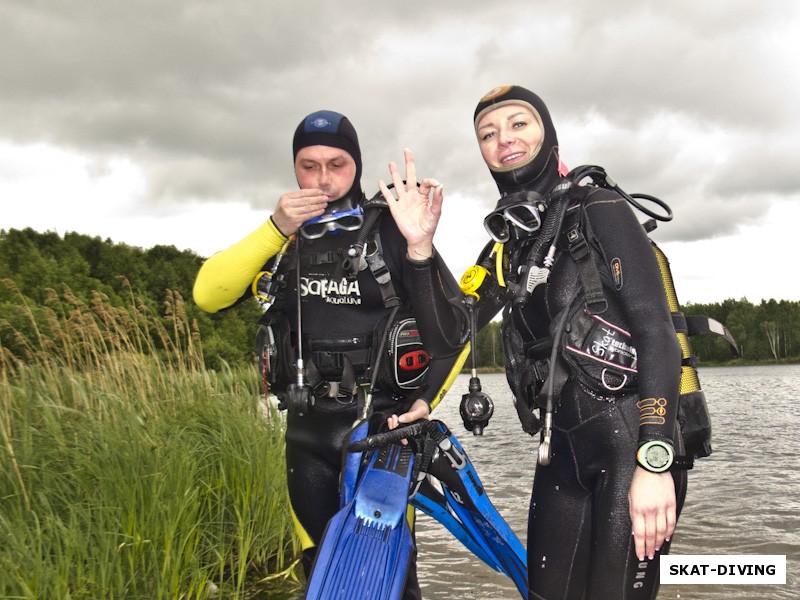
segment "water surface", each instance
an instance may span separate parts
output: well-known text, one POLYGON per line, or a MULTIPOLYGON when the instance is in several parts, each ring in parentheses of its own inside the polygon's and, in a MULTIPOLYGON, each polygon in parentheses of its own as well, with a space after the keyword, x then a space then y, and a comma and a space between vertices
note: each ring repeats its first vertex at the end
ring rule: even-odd
MULTIPOLYGON (((783 366, 702 368, 699 375, 709 403, 713 427, 713 453, 690 470, 688 495, 672 545, 671 554, 778 554, 787 556, 787 586, 663 585, 658 599, 711 599, 794 600, 800 597, 800 477, 800 404, 800 365, 783 366)), ((518 423, 503 374, 481 376, 482 388, 495 400, 495 415, 481 438, 464 430, 458 412, 460 397, 467 390, 468 376, 460 375, 448 395, 432 416, 446 422, 464 445, 496 507, 525 544, 527 510, 536 459, 537 440, 524 433, 518 423)), ((442 526, 423 515, 418 520, 419 574, 426 600, 451 599, 512 600, 520 597, 510 580, 497 573, 466 551, 442 526)))

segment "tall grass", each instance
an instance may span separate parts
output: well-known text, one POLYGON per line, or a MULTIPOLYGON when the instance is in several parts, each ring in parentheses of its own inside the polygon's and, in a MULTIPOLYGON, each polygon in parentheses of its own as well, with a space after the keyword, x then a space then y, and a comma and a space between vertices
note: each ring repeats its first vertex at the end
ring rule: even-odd
POLYGON ((188 323, 180 296, 168 295, 163 316, 152 314, 132 293, 129 307, 113 307, 98 293, 87 303, 67 291, 50 294, 47 307, 30 307, 20 295, 20 314, 30 327, 2 331, 25 349, 25 356, 13 355, 0 343, 0 597, 32 599, 121 598, 141 599, 246 598, 262 592, 277 595, 295 586, 294 562, 299 550, 292 534, 284 472, 283 430, 279 418, 268 422, 258 416, 259 386, 256 369, 208 371, 203 368, 202 347, 197 331, 188 323))

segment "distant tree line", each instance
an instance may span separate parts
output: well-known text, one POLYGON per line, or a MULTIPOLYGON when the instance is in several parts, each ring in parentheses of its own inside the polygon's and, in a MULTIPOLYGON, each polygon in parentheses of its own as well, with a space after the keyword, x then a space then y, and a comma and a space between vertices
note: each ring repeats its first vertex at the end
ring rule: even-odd
POLYGON ((158 245, 147 250, 77 233, 66 233, 63 237, 53 232, 40 233, 27 228, 22 230, 0 230, 0 348, 19 357, 25 356, 25 342, 37 336, 37 328, 47 327, 47 306, 57 306, 63 311, 64 302, 91 304, 97 293, 101 295, 114 307, 133 307, 166 317, 176 295, 182 298, 188 319, 193 325, 201 339, 206 367, 217 368, 224 362, 231 365, 252 362, 252 351, 260 308, 255 302, 245 302, 232 309, 209 315, 195 306, 191 293, 195 277, 204 258, 190 251, 179 251, 174 246, 158 245), (34 316, 33 320, 27 311, 19 310, 23 303, 34 316), (53 295, 61 299, 54 303, 53 295))
MULTIPOLYGON (((736 339, 739 355, 738 362, 800 362, 800 301, 765 300, 758 304, 753 304, 745 299, 739 300, 728 299, 720 303, 700 304, 686 304, 681 308, 684 315, 706 315, 725 325, 736 339)), ((493 321, 478 334, 476 343, 479 366, 488 369, 501 369, 503 364, 502 339, 499 322, 493 321)), ((705 365, 726 363, 733 359, 730 345, 717 335, 706 334, 690 337, 690 343, 694 352, 705 365)))
MULTIPOLYGON (((729 299, 720 303, 706 304, 689 304, 684 307, 684 313, 688 315, 707 315, 726 325, 736 340, 741 358, 746 362, 757 361, 791 362, 800 359, 800 302, 783 300, 764 300, 759 304, 753 304, 744 299, 739 301, 729 299)), ((730 356, 726 344, 714 336, 695 336, 691 342, 694 350, 703 359, 716 362, 728 360, 730 356)))
MULTIPOLYGON (((0 230, 0 347, 21 357, 24 353, 25 338, 30 339, 47 319, 31 321, 18 307, 23 302, 34 312, 43 314, 53 293, 77 302, 91 303, 94 294, 102 294, 114 306, 124 307, 133 304, 164 315, 175 293, 182 298, 188 318, 195 326, 201 341, 206 366, 217 369, 222 363, 237 364, 253 362, 252 351, 260 308, 254 301, 244 302, 234 308, 212 315, 198 309, 192 299, 191 292, 196 274, 204 258, 190 251, 179 251, 174 246, 160 245, 144 249, 76 233, 66 233, 63 237, 53 232, 40 233, 29 228, 21 230, 0 230)), ((800 302, 768 300, 755 305, 743 299, 709 304, 688 304, 682 308, 686 315, 707 315, 725 324, 735 337, 744 361, 790 361, 800 358, 800 302)), ((497 370, 504 364, 499 322, 492 322, 477 335, 478 367, 497 370)), ((727 362, 731 357, 727 344, 713 336, 692 337, 691 344, 705 365, 727 362)))

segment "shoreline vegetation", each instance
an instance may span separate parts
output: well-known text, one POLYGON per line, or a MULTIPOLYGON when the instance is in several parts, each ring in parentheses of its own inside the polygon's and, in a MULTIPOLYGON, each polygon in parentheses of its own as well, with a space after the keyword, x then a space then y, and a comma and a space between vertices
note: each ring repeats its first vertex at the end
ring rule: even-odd
POLYGON ((260 385, 255 368, 205 369, 200 339, 187 320, 181 296, 169 293, 164 318, 152 313, 132 296, 129 307, 113 307, 98 293, 85 303, 69 293, 59 296, 50 291, 48 306, 36 316, 20 295, 19 319, 27 319, 34 336, 16 335, 26 354, 18 358, 0 343, 0 575, 0 598, 119 598, 174 599, 279 597, 299 588, 298 544, 293 534, 285 482, 282 420, 259 411, 260 385))
MULTIPOLYGON (((32 600, 40 598, 223 599, 293 598, 302 592, 299 544, 293 530, 286 487, 283 419, 262 402, 261 381, 254 364, 253 347, 260 307, 251 301, 211 316, 201 311, 188 298, 202 257, 166 245, 144 250, 72 233, 63 236, 26 229, 0 232, 0 597, 32 600)), ((730 360, 727 347, 717 339, 691 339, 702 366, 786 364, 799 362, 800 302, 770 301, 757 305, 731 300, 718 304, 685 306, 686 314, 706 314, 729 326, 744 358, 730 360)), ((492 322, 479 333, 476 345, 480 373, 503 372, 500 323, 492 322)))

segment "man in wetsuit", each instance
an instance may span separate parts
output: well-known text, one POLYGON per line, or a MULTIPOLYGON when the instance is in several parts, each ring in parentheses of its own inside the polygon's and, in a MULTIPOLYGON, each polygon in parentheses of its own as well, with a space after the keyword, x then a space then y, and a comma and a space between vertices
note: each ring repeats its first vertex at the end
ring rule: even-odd
MULTIPOLYGON (((458 328, 446 299, 459 294, 457 284, 436 253, 429 240, 405 240, 387 209, 367 238, 368 259, 348 275, 342 265, 364 228, 361 152, 356 132, 348 118, 332 111, 317 111, 302 119, 293 138, 294 170, 300 188, 280 196, 275 212, 253 232, 234 245, 210 257, 201 268, 194 287, 194 298, 199 307, 213 313, 253 296, 252 285, 289 240, 293 239, 272 278, 283 282, 264 318, 278 337, 279 352, 270 369, 289 374, 275 379, 273 392, 289 401, 286 441, 287 478, 291 503, 304 547, 303 565, 307 575, 329 519, 339 510, 339 485, 343 439, 361 412, 364 385, 376 368, 389 373, 386 356, 377 356, 377 349, 393 307, 400 305, 397 317, 415 318, 427 355, 416 354, 418 366, 427 368, 422 386, 409 390, 387 375, 379 379, 373 398, 373 409, 384 414, 391 427, 429 416, 432 401, 455 361, 457 349, 452 343, 452 332, 458 328), (305 361, 306 385, 299 389, 293 384, 298 357, 305 361)), ((408 184, 397 190, 400 197, 417 199, 419 204, 441 206, 441 191, 433 180, 423 179, 418 189, 411 156, 407 154, 408 184)), ((413 550, 406 583, 405 598, 420 598, 413 550)))

